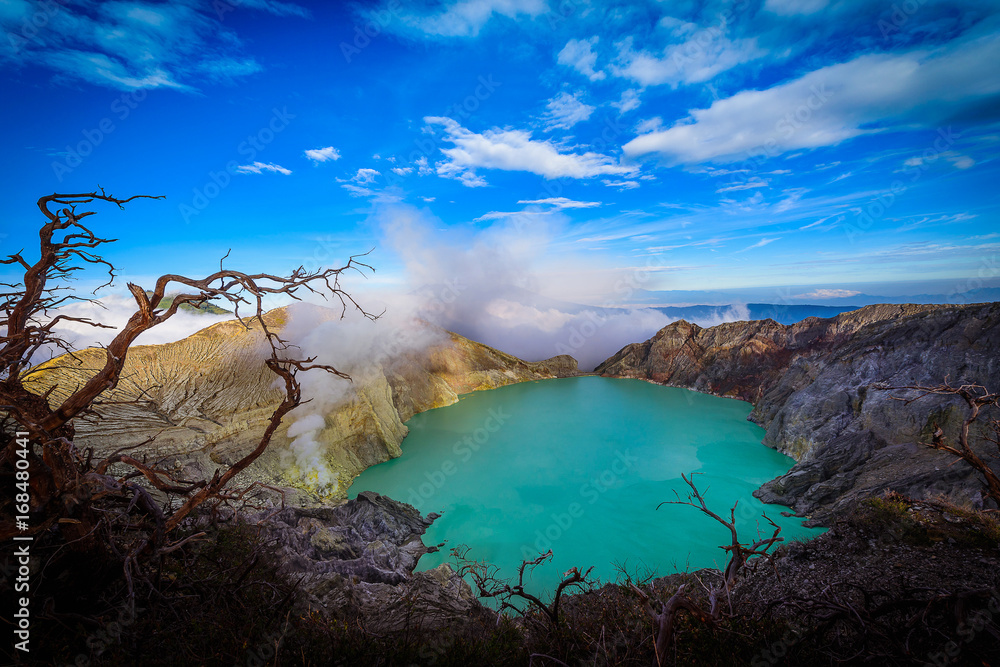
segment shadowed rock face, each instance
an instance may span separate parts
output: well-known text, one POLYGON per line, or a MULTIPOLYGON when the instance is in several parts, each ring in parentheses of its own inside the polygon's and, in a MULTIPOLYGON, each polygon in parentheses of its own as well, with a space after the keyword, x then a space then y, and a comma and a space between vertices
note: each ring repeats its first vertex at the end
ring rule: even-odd
POLYGON ((787 504, 821 522, 855 495, 876 493, 888 488, 919 497, 943 492, 981 505, 982 495, 973 471, 962 462, 951 467, 952 457, 917 444, 928 439, 932 421, 941 424, 952 438, 965 414, 964 405, 945 397, 928 397, 909 405, 890 397, 903 394, 879 388, 915 384, 938 385, 947 377, 951 384, 989 384, 1000 375, 1000 303, 962 306, 890 305, 870 306, 826 319, 810 318, 786 327, 770 320, 729 323, 706 329, 681 321, 668 325, 647 342, 627 346, 599 366, 597 372, 614 377, 631 377, 746 400, 755 404, 750 419, 768 430, 763 442, 799 461, 789 473, 764 485, 756 494, 764 501, 787 504))
POLYGON ((425 572, 411 573, 419 557, 428 551, 420 539, 430 522, 410 506, 371 492, 363 492, 356 498, 338 506, 313 508, 289 507, 277 512, 265 512, 257 517, 284 570, 298 586, 297 604, 303 609, 316 610, 333 617, 361 617, 367 628, 381 632, 397 632, 413 626, 415 616, 425 630, 437 629, 455 631, 489 612, 481 606, 467 583, 446 565, 425 572))
MULTIPOLYGON (((76 419, 77 446, 95 448, 95 460, 118 449, 151 440, 132 453, 159 461, 185 479, 210 476, 216 468, 233 463, 253 449, 283 394, 274 384, 275 375, 263 364, 268 352, 259 324, 246 328, 234 320, 214 325, 178 342, 161 345, 136 347, 130 350, 118 388, 101 397, 106 404, 98 408, 100 419, 76 419)), ((388 358, 355 382, 350 397, 323 414, 323 427, 316 438, 324 463, 340 482, 322 490, 325 501, 343 498, 351 480, 366 468, 401 454, 400 444, 407 432, 404 422, 417 413, 456 402, 460 394, 526 381, 576 375, 576 361, 566 355, 539 362, 527 362, 449 332, 438 330, 436 343, 425 349, 388 358)), ((289 493, 289 502, 313 503, 310 493, 320 490, 310 478, 288 464, 289 427, 301 408, 287 416, 266 452, 234 482, 239 486, 255 481, 306 491, 289 493)), ((25 385, 40 394, 54 387, 50 399, 54 404, 67 396, 104 363, 104 350, 88 349, 44 363, 25 385)), ((289 311, 281 307, 264 316, 270 330, 280 332, 288 323, 289 311)), ((301 304, 312 322, 339 319, 340 312, 301 304)))

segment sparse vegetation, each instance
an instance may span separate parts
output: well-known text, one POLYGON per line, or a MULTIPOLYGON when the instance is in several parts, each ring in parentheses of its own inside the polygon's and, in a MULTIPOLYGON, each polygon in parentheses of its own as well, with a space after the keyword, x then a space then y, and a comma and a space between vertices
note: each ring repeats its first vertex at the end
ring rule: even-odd
MULTIPOLYGON (((960 426, 957 447, 948 443, 948 439, 944 431, 936 422, 932 422, 931 441, 924 444, 934 449, 954 455, 981 474, 984 484, 984 494, 1000 508, 1000 474, 976 451, 970 439, 971 430, 986 413, 1000 404, 1000 394, 988 390, 985 386, 974 384, 965 384, 955 387, 951 386, 946 378, 942 384, 935 386, 913 385, 891 388, 919 393, 916 397, 907 399, 899 397, 891 397, 909 404, 930 395, 953 396, 962 399, 969 410, 960 426)), ((994 418, 990 419, 984 428, 983 440, 991 444, 1000 457, 1000 419, 994 418)))

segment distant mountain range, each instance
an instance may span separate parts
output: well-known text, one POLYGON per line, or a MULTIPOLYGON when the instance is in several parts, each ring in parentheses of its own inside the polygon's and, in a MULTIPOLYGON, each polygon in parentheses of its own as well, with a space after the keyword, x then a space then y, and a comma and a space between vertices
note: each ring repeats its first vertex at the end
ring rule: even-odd
POLYGON ((841 313, 858 309, 859 305, 828 306, 824 305, 794 305, 751 303, 744 305, 727 305, 723 306, 703 305, 656 307, 652 309, 663 313, 674 320, 685 320, 696 323, 716 321, 720 323, 724 321, 745 320, 751 321, 756 320, 772 319, 781 324, 792 324, 809 317, 818 317, 823 318, 834 317, 841 313))
POLYGON ((874 294, 853 290, 819 290, 807 288, 754 289, 710 291, 694 290, 673 290, 661 291, 637 290, 630 300, 635 306, 657 307, 702 304, 721 306, 728 304, 754 302, 760 303, 777 302, 789 308, 795 305, 805 305, 821 301, 826 306, 834 307, 851 306, 855 308, 882 303, 905 304, 903 303, 961 305, 975 303, 988 303, 1000 301, 1000 287, 984 287, 960 292, 961 283, 944 292, 895 295, 874 294))

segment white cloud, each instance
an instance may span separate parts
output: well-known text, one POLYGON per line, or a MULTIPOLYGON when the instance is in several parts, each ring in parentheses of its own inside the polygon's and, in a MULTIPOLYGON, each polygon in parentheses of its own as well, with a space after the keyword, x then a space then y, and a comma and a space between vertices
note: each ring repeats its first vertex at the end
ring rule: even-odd
POLYGON ((708 109, 697 109, 668 129, 640 135, 622 147, 627 156, 657 153, 679 163, 697 163, 711 160, 726 162, 836 144, 873 130, 875 124, 891 129, 936 124, 1000 91, 1000 69, 991 64, 1000 61, 1000 35, 988 35, 932 52, 916 51, 900 55, 876 54, 862 56, 846 63, 827 66, 786 83, 763 90, 746 90, 713 103, 708 109))
POLYGON ((371 168, 359 168, 354 175, 349 179, 343 179, 337 178, 336 180, 341 183, 341 187, 349 192, 353 197, 376 197, 383 201, 398 201, 400 197, 390 191, 382 190, 376 190, 371 187, 375 182, 376 178, 381 175, 379 171, 371 168))
POLYGON ((421 196, 420 198, 425 202, 430 203, 435 201, 437 197, 429 196, 431 197, 425 196, 421 196))
POLYGON ((351 183, 344 183, 340 186, 349 192, 351 196, 356 197, 376 196, 377 194, 374 190, 358 186, 351 183))
POLYGON ((796 207, 801 197, 810 191, 808 188, 793 188, 781 191, 787 196, 772 207, 775 213, 779 213, 796 207))
POLYGON ((809 229, 820 225, 826 222, 832 218, 837 217, 833 224, 839 224, 843 220, 843 216, 838 214, 833 214, 824 217, 818 220, 800 227, 797 229, 802 230, 809 229))
POLYGON ((562 197, 550 197, 536 200, 520 200, 516 203, 536 208, 526 208, 519 211, 491 211, 474 219, 475 222, 513 218, 528 218, 534 216, 548 216, 558 211, 569 209, 595 208, 601 206, 602 202, 593 202, 577 201, 562 197), (543 205, 548 208, 540 209, 543 205))
POLYGON ((619 54, 611 70, 618 76, 630 79, 644 86, 668 84, 674 87, 683 84, 702 83, 710 80, 722 72, 765 55, 764 51, 757 47, 755 39, 744 39, 730 40, 717 25, 702 29, 693 24, 680 22, 669 18, 661 20, 661 26, 667 27, 673 40, 682 39, 674 42, 657 54, 635 49, 633 38, 629 37, 616 44, 619 54))
MULTIPOLYGON (((50 2, 46 0, 23 0, 5 4, 0 13, 0 60, 43 67, 56 72, 61 78, 124 90, 168 88, 195 92, 195 84, 204 81, 230 81, 260 71, 261 67, 254 59, 243 54, 241 41, 235 33, 218 20, 217 13, 209 4, 184 2, 166 3, 135 0, 127 2, 79 3, 50 2), (41 19, 45 20, 42 29, 33 30, 29 39, 23 35, 23 27, 41 19)), ((308 11, 296 4, 264 0, 250 0, 244 6, 283 16, 306 16, 308 11)))
POLYGON ((254 174, 261 174, 265 172, 269 172, 280 173, 286 175, 290 175, 292 171, 279 165, 272 163, 264 163, 257 161, 249 165, 241 165, 236 168, 237 172, 245 174, 253 173, 254 174))
POLYGON ((975 160, 966 155, 946 155, 946 157, 956 168, 964 170, 970 168, 976 164, 975 160))
MULTIPOLYGON (((445 4, 444 10, 434 14, 422 15, 401 13, 398 7, 394 10, 391 5, 382 7, 380 11, 388 11, 401 18, 403 24, 428 36, 445 37, 474 37, 495 15, 515 19, 523 15, 530 17, 538 16, 548 10, 546 0, 457 0, 445 4)), ((394 22, 390 21, 387 26, 390 30, 394 28, 394 22)))
POLYGON ((803 299, 823 299, 844 298, 853 297, 862 293, 856 290, 838 289, 825 289, 817 289, 811 292, 806 293, 793 296, 792 298, 803 299))
MULTIPOLYGON (((273 0, 239 0, 239 2, 234 2, 228 3, 235 7, 248 8, 261 10, 279 16, 294 16, 302 18, 308 18, 312 15, 307 8, 292 3, 273 0)), ((216 5, 217 8, 222 5, 216 5)))
POLYGON ((406 176, 410 174, 414 171, 414 167, 395 167, 391 169, 391 171, 401 176, 406 176))
POLYGON ((593 48, 599 41, 599 37, 595 36, 585 40, 571 39, 559 53, 557 59, 558 63, 572 67, 593 81, 603 80, 606 76, 604 72, 595 70, 597 55, 593 52, 593 48))
POLYGON ((564 197, 552 197, 548 198, 533 200, 519 200, 517 204, 540 205, 549 205, 558 209, 577 208, 589 208, 602 206, 602 202, 588 202, 571 200, 564 197))
POLYGON ((769 11, 782 16, 801 15, 811 14, 825 8, 828 4, 828 0, 766 0, 764 7, 769 11))
POLYGON ((375 178, 381 174, 377 170, 368 168, 359 168, 352 180, 361 185, 370 184, 374 182, 375 178))
POLYGON ((473 133, 452 119, 441 117, 425 117, 424 121, 430 125, 438 125, 444 128, 443 141, 453 144, 455 148, 441 148, 446 159, 436 165, 437 173, 443 177, 455 179, 470 187, 484 186, 487 182, 475 173, 479 168, 530 172, 550 179, 563 177, 581 179, 604 175, 619 175, 634 174, 639 167, 621 165, 614 158, 594 152, 576 153, 562 153, 559 147, 549 141, 532 140, 530 132, 496 128, 481 133, 473 133))
POLYGON ((636 127, 636 132, 641 135, 658 130, 662 126, 663 122, 661 117, 657 116, 640 122, 636 127))
POLYGON ((742 183, 736 183, 716 189, 716 193, 721 193, 733 191, 738 191, 764 187, 768 187, 769 185, 768 181, 758 178, 754 178, 742 183))
POLYGON ((309 149, 304 152, 306 157, 316 163, 339 160, 341 156, 340 152, 332 146, 328 146, 328 147, 316 149, 309 149))
POLYGON ((605 186, 618 188, 621 191, 638 188, 640 185, 636 180, 619 180, 603 179, 602 182, 605 186))
POLYGON ((763 238, 756 243, 736 252, 738 253, 747 251, 758 248, 763 247, 780 239, 782 237, 777 237, 773 238, 763 238))
POLYGON ((513 218, 549 215, 551 211, 539 211, 523 210, 510 212, 498 211, 493 211, 483 214, 472 221, 477 222, 513 218))
POLYGON ((579 122, 586 121, 592 114, 595 108, 581 102, 577 96, 563 92, 549 101, 546 106, 547 110, 543 117, 546 130, 559 129, 568 129, 579 122))
POLYGON ((427 157, 423 156, 415 160, 414 164, 417 165, 417 170, 418 175, 423 176, 432 174, 434 171, 429 165, 427 157))
POLYGON ((641 103, 639 96, 639 91, 632 89, 627 89, 622 94, 619 102, 611 104, 622 114, 626 113, 639 107, 641 103))
POLYGON ((963 170, 970 168, 976 164, 976 161, 967 155, 960 154, 954 151, 945 151, 925 157, 919 156, 909 158, 903 162, 904 167, 919 167, 925 169, 939 158, 943 158, 957 168, 963 170))

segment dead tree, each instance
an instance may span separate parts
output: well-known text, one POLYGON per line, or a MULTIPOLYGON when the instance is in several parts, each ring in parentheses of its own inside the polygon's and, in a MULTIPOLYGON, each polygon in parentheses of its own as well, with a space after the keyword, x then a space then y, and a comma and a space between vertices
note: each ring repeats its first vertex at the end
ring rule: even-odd
MULTIPOLYGON (((955 387, 948 385, 947 377, 942 384, 935 386, 914 385, 889 388, 893 390, 907 390, 921 392, 916 397, 907 399, 901 397, 891 396, 894 400, 899 400, 908 405, 929 395, 957 396, 966 402, 969 411, 959 431, 958 447, 948 444, 943 430, 935 421, 933 425, 932 441, 924 444, 932 448, 952 454, 969 464, 983 476, 986 495, 994 500, 1000 507, 1000 476, 974 451, 969 442, 970 428, 980 417, 984 409, 1000 404, 1000 394, 990 392, 984 385, 966 384, 955 387)), ((993 418, 988 425, 991 435, 986 435, 985 439, 996 447, 1000 456, 1000 420, 993 418)))
POLYGON ((525 601, 536 610, 542 613, 556 629, 560 626, 559 606, 563 595, 569 588, 585 589, 591 586, 588 577, 593 567, 582 573, 576 566, 564 573, 554 592, 552 601, 547 604, 540 598, 526 591, 523 582, 524 576, 546 561, 550 561, 553 555, 552 549, 532 560, 523 560, 519 567, 516 583, 499 577, 499 568, 486 562, 470 560, 467 556, 469 550, 467 546, 454 547, 451 552, 458 562, 458 574, 463 577, 470 575, 476 585, 479 597, 494 598, 500 603, 499 612, 507 609, 523 615, 525 610, 511 602, 516 598, 525 601))
POLYGON ((20 251, 0 261, 24 269, 20 282, 2 284, 8 290, 0 294, 0 469, 12 476, 18 457, 28 460, 31 522, 27 531, 18 530, 7 511, 0 527, 0 539, 7 540, 14 534, 39 534, 57 525, 65 541, 77 548, 95 547, 97 530, 108 521, 108 512, 94 512, 95 503, 116 501, 145 511, 144 538, 134 541, 126 560, 126 569, 142 555, 179 547, 165 543, 167 535, 206 500, 227 498, 227 485, 266 450, 283 417, 302 402, 297 372, 315 369, 348 378, 331 366, 313 364, 314 358, 297 358, 294 349, 265 323, 263 298, 279 294, 298 300, 301 290, 339 299, 343 314, 350 305, 373 320, 341 287, 338 279, 344 271, 371 268, 352 256, 344 267, 308 272, 301 266, 285 277, 261 273, 251 274, 223 268, 201 279, 171 274, 161 276, 149 294, 136 284, 127 284, 138 308, 105 349, 105 363, 62 401, 50 406, 52 389, 39 396, 26 389, 24 380, 39 369, 30 367, 39 350, 54 349, 72 353, 72 346, 58 334, 57 325, 70 321, 109 329, 107 324, 65 314, 58 309, 71 302, 93 300, 73 293, 66 283, 88 264, 106 266, 110 277, 102 287, 112 284, 115 268, 96 252, 114 239, 101 238, 81 222, 95 212, 76 210, 81 205, 101 200, 121 207, 138 198, 161 199, 143 194, 119 200, 102 190, 97 192, 47 195, 36 202, 47 221, 39 228, 40 257, 31 264, 20 251), (285 394, 253 451, 223 471, 218 469, 210 479, 192 482, 174 479, 169 472, 119 452, 97 463, 75 446, 73 420, 92 413, 102 394, 117 387, 131 345, 140 334, 166 321, 184 305, 199 307, 215 299, 229 304, 244 327, 258 322, 270 351, 265 365, 281 379, 285 394), (175 501, 162 506, 153 500, 147 487, 132 481, 138 478, 175 501), (165 296, 171 287, 182 292, 171 297, 165 296), (112 467, 130 472, 111 475, 112 467))
POLYGON ((632 588, 644 602, 654 622, 654 646, 657 665, 665 664, 667 653, 673 637, 676 619, 681 611, 686 611, 701 622, 710 624, 720 619, 724 612, 721 606, 723 599, 727 600, 738 579, 740 573, 749 559, 755 556, 765 556, 771 547, 784 539, 778 536, 782 529, 764 514, 764 519, 774 527, 774 534, 748 545, 740 543, 735 523, 735 511, 739 501, 732 506, 728 520, 713 512, 708 506, 693 481, 693 473, 690 478, 682 474, 682 479, 692 489, 686 500, 667 501, 658 505, 657 509, 665 504, 678 504, 692 506, 728 528, 731 534, 731 543, 721 548, 730 554, 730 559, 723 573, 722 584, 708 588, 709 609, 705 609, 685 593, 686 585, 681 585, 666 602, 655 601, 633 583, 632 588))

